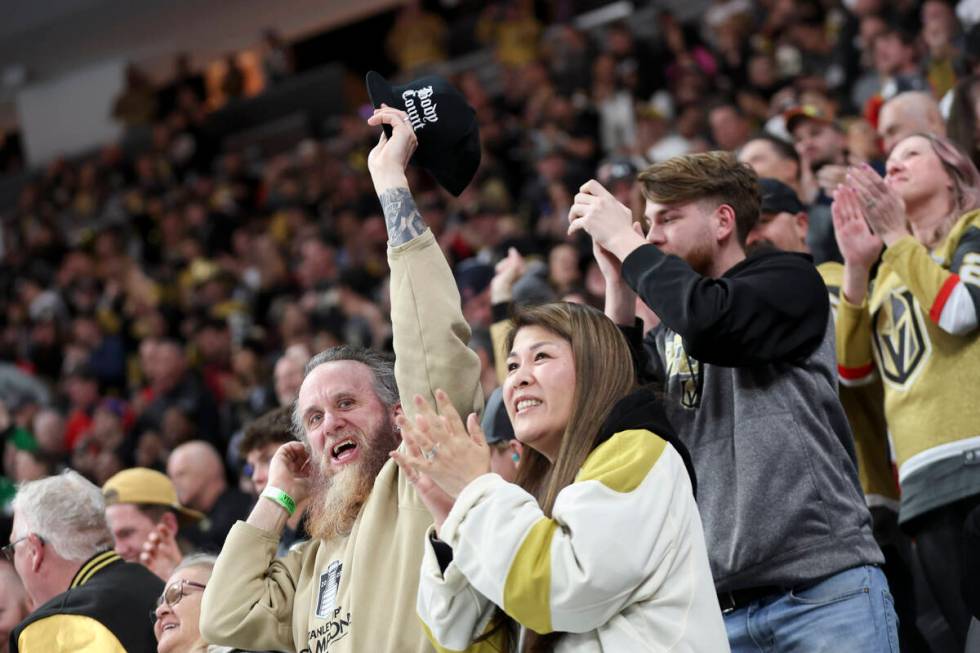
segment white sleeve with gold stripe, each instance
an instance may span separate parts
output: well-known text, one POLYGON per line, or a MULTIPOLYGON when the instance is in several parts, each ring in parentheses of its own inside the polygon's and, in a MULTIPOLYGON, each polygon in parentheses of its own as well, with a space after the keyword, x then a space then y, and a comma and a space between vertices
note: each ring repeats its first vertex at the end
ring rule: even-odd
POLYGON ((624 628, 651 642, 688 642, 686 650, 727 651, 727 641, 711 578, 703 534, 689 478, 681 457, 666 441, 643 429, 619 432, 591 453, 574 482, 559 493, 551 518, 546 517, 531 494, 491 473, 480 477, 462 491, 440 533, 454 550, 454 563, 477 592, 501 607, 520 624, 538 633, 586 633, 597 630, 624 628))
POLYGON ((427 534, 419 586, 417 609, 428 638, 438 653, 496 651, 494 641, 473 645, 474 641, 487 630, 495 611, 495 605, 473 588, 453 562, 443 572, 429 538, 432 528, 427 534))

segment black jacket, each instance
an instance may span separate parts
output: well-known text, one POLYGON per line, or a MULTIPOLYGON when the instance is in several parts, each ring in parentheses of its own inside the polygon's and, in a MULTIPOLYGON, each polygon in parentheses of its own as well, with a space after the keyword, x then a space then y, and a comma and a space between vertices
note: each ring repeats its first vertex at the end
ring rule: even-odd
MULTIPOLYGON (((18 641, 25 630, 30 630, 28 636, 35 640, 53 641, 54 631, 49 638, 46 630, 56 631, 61 641, 72 642, 71 634, 64 631, 73 625, 52 618, 63 614, 93 618, 110 631, 127 652, 155 652, 157 646, 150 615, 164 589, 164 582, 140 564, 124 562, 113 550, 95 555, 83 564, 73 579, 68 590, 52 598, 32 613, 10 633, 10 653, 19 653, 18 641)), ((74 650, 51 648, 50 653, 73 653, 74 650)))

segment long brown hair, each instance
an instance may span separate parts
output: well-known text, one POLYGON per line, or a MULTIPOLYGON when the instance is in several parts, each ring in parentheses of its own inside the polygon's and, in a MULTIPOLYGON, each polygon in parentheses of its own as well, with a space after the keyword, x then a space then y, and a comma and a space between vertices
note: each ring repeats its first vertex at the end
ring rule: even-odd
MULTIPOLYGON (((559 302, 518 309, 512 320, 512 328, 506 339, 506 349, 510 352, 519 329, 534 326, 543 328, 570 342, 576 374, 572 410, 565 428, 554 463, 530 447, 525 447, 515 482, 534 496, 546 516, 550 517, 559 491, 572 483, 585 460, 593 449, 600 430, 614 405, 636 387, 636 378, 631 355, 626 339, 615 324, 595 308, 579 304, 559 302)), ((528 630, 524 650, 533 653, 552 650, 560 634, 540 635, 528 630)), ((498 608, 500 627, 507 628, 512 636, 518 629, 518 625, 498 608)))

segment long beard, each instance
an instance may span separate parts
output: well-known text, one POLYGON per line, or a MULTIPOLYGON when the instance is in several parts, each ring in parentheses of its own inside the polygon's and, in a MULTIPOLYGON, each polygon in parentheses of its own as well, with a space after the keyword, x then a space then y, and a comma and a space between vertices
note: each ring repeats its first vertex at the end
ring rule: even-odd
POLYGON ((330 471, 328 454, 326 450, 313 472, 311 502, 308 508, 307 529, 311 537, 327 541, 350 535, 361 509, 368 498, 378 474, 388 458, 388 452, 397 447, 399 438, 390 419, 386 419, 373 436, 357 438, 361 448, 360 460, 337 471, 330 471))

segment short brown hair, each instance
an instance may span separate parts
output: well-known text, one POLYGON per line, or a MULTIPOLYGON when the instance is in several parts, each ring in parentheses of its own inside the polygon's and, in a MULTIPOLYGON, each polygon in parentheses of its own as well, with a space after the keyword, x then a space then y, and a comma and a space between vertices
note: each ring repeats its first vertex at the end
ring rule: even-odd
POLYGON ((744 249, 749 232, 758 222, 761 199, 757 175, 749 165, 738 162, 733 152, 714 151, 680 156, 650 166, 636 177, 646 200, 667 205, 710 200, 731 206, 735 213, 737 241, 744 249))
POLYGON ((269 444, 281 444, 297 440, 293 431, 292 406, 288 405, 277 408, 262 415, 249 424, 246 428, 238 447, 238 452, 241 459, 245 459, 249 452, 262 448, 269 444))

